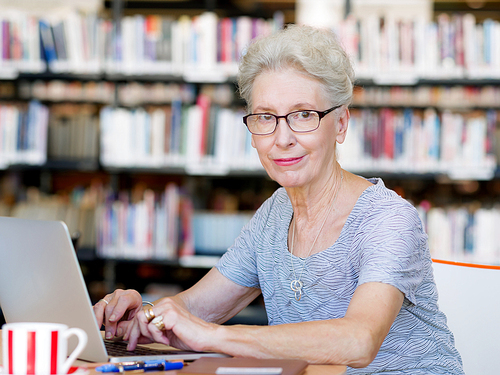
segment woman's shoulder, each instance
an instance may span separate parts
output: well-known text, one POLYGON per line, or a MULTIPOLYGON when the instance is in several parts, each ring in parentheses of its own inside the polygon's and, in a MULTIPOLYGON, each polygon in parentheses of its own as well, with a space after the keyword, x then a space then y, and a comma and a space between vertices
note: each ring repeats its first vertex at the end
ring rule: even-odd
POLYGON ((393 190, 386 187, 386 186, 382 179, 377 177, 367 178, 367 179, 372 185, 365 189, 361 195, 360 199, 363 203, 371 206, 384 203, 397 205, 408 206, 413 207, 413 205, 393 190))
POLYGON ((419 217, 418 212, 414 206, 407 200, 402 197, 393 190, 386 187, 381 178, 368 178, 367 180, 373 184, 365 189, 358 200, 352 211, 352 216, 359 219, 373 221, 379 221, 383 217, 387 218, 392 215, 404 216, 414 223, 419 221, 419 217))

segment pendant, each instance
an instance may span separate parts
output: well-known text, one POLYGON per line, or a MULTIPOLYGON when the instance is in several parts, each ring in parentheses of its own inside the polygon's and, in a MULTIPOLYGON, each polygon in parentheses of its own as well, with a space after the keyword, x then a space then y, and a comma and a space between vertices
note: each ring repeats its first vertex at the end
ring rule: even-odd
POLYGON ((292 280, 290 286, 291 290, 294 292, 296 301, 300 301, 302 293, 302 289, 303 285, 302 281, 298 280, 292 280))

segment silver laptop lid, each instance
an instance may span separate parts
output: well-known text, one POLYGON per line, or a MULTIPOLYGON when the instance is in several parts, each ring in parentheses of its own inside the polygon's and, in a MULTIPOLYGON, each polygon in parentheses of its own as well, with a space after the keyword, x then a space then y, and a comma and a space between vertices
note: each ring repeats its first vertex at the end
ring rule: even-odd
MULTIPOLYGON (((133 352, 124 351, 119 355, 109 355, 95 318, 86 286, 67 227, 62 221, 30 220, 6 217, 0 217, 0 306, 7 322, 52 322, 65 324, 71 327, 78 327, 86 331, 88 338, 87 346, 78 358, 94 362, 105 362, 109 360, 113 362, 150 359, 179 359, 192 360, 202 357, 224 357, 228 355, 218 353, 181 351, 173 348, 157 348, 133 352)), ((67 351, 71 351, 77 346, 77 339, 72 337, 67 351)))
MULTIPOLYGON (((92 308, 88 293, 67 227, 63 222, 55 221, 30 220, 6 217, 0 217, 0 306, 7 322, 53 322, 66 324, 70 327, 78 327, 86 331, 88 336, 88 343, 80 358, 86 360, 98 362, 107 362, 108 356, 92 308)), ((76 340, 72 340, 69 346, 71 352, 76 345, 76 340)))

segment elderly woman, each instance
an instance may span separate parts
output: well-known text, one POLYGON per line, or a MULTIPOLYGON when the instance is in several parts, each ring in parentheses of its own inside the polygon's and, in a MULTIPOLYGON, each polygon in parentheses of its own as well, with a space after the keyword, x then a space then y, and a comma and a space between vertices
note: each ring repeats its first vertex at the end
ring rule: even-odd
POLYGON ((278 33, 256 41, 248 49, 240 64, 239 84, 241 96, 247 101, 249 113, 242 119, 252 134, 252 142, 267 173, 282 186, 262 205, 231 247, 212 270, 193 287, 172 298, 162 298, 143 310, 141 298, 138 292, 117 290, 93 307, 99 322, 105 322, 107 337, 123 336, 132 350, 138 343, 157 342, 192 350, 224 352, 230 355, 265 358, 297 358, 320 364, 343 364, 348 366, 348 373, 433 374, 463 374, 461 360, 443 314, 439 310, 426 234, 414 207, 385 186, 381 179, 365 179, 343 170, 336 160, 336 144, 345 141, 353 86, 353 72, 348 58, 331 32, 304 26, 290 26, 278 33), (269 326, 219 325, 237 314, 261 293, 263 294, 269 322, 269 326))

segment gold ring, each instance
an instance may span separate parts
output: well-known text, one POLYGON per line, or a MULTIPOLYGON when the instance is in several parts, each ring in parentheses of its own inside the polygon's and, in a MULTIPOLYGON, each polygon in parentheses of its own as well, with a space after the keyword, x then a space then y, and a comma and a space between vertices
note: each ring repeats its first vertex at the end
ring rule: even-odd
POLYGON ((104 299, 100 299, 99 302, 102 301, 106 303, 107 306, 109 303, 108 301, 104 299))
POLYGON ((151 307, 147 309, 143 310, 145 315, 148 322, 148 323, 152 321, 155 317, 155 315, 151 307))
POLYGON ((155 317, 151 322, 152 323, 161 331, 165 330, 165 326, 163 321, 163 317, 161 316, 157 316, 159 317, 155 317))

